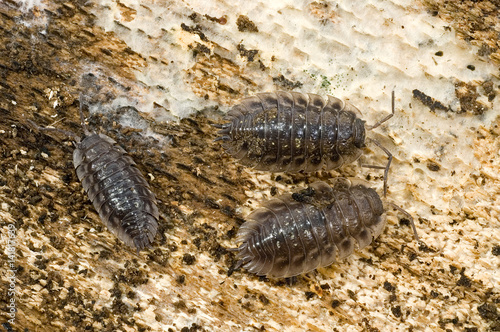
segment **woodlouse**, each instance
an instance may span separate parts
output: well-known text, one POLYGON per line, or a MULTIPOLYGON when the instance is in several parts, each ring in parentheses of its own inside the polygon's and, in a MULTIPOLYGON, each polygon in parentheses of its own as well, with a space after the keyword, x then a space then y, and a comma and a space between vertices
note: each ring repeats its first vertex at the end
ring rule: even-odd
MULTIPOLYGON (((242 266, 252 273, 273 277, 290 277, 311 271, 319 267, 327 266, 350 255, 356 246, 361 249, 370 244, 382 231, 386 222, 384 205, 376 191, 360 182, 357 183, 345 178, 336 178, 331 186, 324 182, 315 182, 306 189, 263 202, 262 207, 252 212, 238 231, 236 241, 242 245, 232 250, 237 252, 238 266, 242 266)), ((402 212, 410 219, 417 242, 418 236, 411 216, 395 204, 388 203, 402 212)))
POLYGON ((134 161, 116 141, 106 135, 90 132, 86 126, 82 109, 82 98, 80 98, 80 116, 84 134, 81 138, 73 132, 60 129, 40 127, 32 121, 27 120, 39 130, 60 132, 74 139, 76 147, 73 154, 73 163, 78 177, 82 185, 104 224, 120 239, 129 246, 135 246, 138 251, 150 246, 157 232, 159 213, 156 203, 156 198, 145 178, 137 168, 134 161))
MULTIPOLYGON (((326 100, 317 94, 279 91, 272 93, 259 93, 254 96, 246 98, 232 108, 224 118, 229 122, 215 126, 220 129, 218 140, 222 140, 225 150, 243 164, 259 170, 278 172, 284 171, 291 172, 303 171, 310 172, 322 169, 331 170, 358 159, 366 141, 366 130, 374 129, 394 115, 394 90, 392 94, 392 112, 372 126, 365 126, 365 121, 360 119, 361 112, 353 105, 329 95, 326 100)), ((393 156, 375 140, 370 140, 382 149, 389 157, 386 167, 368 166, 385 169, 384 178, 384 192, 386 192, 388 170, 393 156)))

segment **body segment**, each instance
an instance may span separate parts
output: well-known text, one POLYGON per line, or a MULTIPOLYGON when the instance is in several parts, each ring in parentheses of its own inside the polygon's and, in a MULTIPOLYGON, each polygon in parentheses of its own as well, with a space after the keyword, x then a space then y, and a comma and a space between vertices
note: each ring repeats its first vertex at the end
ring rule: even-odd
POLYGON ((138 251, 150 246, 157 232, 159 213, 156 203, 156 199, 145 178, 137 168, 135 163, 129 155, 111 138, 103 134, 92 133, 86 127, 82 110, 82 95, 80 101, 80 116, 85 136, 80 137, 75 133, 55 128, 40 127, 32 121, 28 120, 31 124, 40 130, 60 132, 74 139, 76 147, 73 154, 73 162, 77 175, 90 199, 104 224, 121 240, 127 245, 136 247, 138 251))
POLYGON ((85 137, 78 143, 73 155, 73 160, 77 175, 101 219, 112 232, 127 245, 135 247, 140 250, 150 245, 154 238, 158 227, 157 220, 159 216, 155 197, 144 177, 136 167, 131 157, 111 138, 102 134, 92 134, 85 137))
POLYGON ((332 186, 324 182, 315 182, 307 189, 297 193, 284 195, 263 203, 262 207, 252 212, 237 234, 237 242, 242 243, 236 250, 240 264, 252 273, 274 277, 290 277, 329 265, 350 255, 356 247, 361 249, 370 244, 382 231, 385 224, 384 206, 376 191, 361 184, 352 184, 348 179, 337 178, 332 186))
POLYGON ((330 96, 324 99, 318 95, 284 91, 272 93, 260 93, 255 96, 244 99, 230 110, 225 118, 230 122, 220 126, 220 139, 224 141, 223 145, 227 152, 239 160, 242 164, 253 167, 258 170, 278 172, 285 171, 292 172, 303 171, 310 172, 322 169, 334 169, 356 160, 361 155, 361 150, 365 145, 365 132, 364 121, 358 118, 359 110, 352 105, 337 98, 330 96))

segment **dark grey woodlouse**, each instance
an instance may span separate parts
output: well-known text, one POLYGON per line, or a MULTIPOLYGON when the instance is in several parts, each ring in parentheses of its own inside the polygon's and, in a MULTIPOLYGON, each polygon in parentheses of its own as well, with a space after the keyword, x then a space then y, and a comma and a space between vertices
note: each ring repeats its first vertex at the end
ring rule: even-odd
MULTIPOLYGON (((243 164, 259 170, 277 172, 317 171, 323 168, 329 170, 338 168, 359 158, 366 141, 366 131, 377 127, 394 115, 394 91, 392 95, 392 113, 372 126, 365 126, 365 121, 360 119, 361 112, 353 105, 329 95, 326 100, 316 94, 278 91, 273 93, 259 93, 254 96, 246 98, 232 108, 224 118, 228 122, 215 127, 220 128, 218 140, 222 140, 224 149, 243 164)), ((384 178, 384 192, 387 191, 387 175, 393 156, 375 140, 370 140, 382 149, 389 157, 386 167, 373 166, 369 167, 385 169, 384 178)))
POLYGON ((78 177, 82 185, 104 224, 121 240, 128 246, 136 247, 138 251, 150 246, 157 232, 159 213, 156 202, 156 198, 145 178, 137 168, 133 160, 118 143, 107 135, 90 132, 86 126, 82 110, 82 98, 80 98, 80 116, 84 134, 81 138, 72 132, 54 128, 40 127, 32 121, 27 120, 39 130, 60 132, 74 139, 76 147, 73 154, 73 163, 78 177))
MULTIPOLYGON (((364 248, 380 235, 386 223, 385 208, 377 192, 360 182, 356 183, 346 178, 336 178, 331 186, 324 182, 315 182, 306 189, 292 194, 287 194, 265 202, 248 216, 246 221, 240 228, 237 234, 236 242, 241 244, 232 251, 237 251, 238 266, 242 266, 252 273, 273 277, 290 277, 311 271, 319 267, 325 267, 350 255, 356 247, 360 249, 364 248)), ((410 219, 417 242, 418 236, 411 216, 397 205, 388 203, 402 212, 410 219)))

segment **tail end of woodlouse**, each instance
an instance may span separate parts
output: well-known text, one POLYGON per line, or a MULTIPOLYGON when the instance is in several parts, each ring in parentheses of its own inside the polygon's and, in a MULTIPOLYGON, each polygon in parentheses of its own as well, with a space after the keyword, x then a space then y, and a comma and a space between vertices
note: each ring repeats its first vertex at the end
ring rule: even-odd
POLYGON ((158 225, 155 217, 147 213, 137 215, 135 214, 130 215, 122 220, 122 225, 127 225, 130 227, 123 226, 123 230, 116 235, 131 247, 135 247, 138 253, 142 250, 150 248, 153 241, 157 233, 158 225))
POLYGON ((232 125, 232 123, 228 122, 230 123, 216 124, 211 124, 212 127, 219 129, 222 129, 219 132, 219 133, 224 132, 224 133, 229 132, 230 129, 232 125))
POLYGON ((225 136, 221 136, 214 139, 214 142, 221 141, 231 141, 231 137, 227 135, 223 135, 225 136))
POLYGON ((263 263, 255 254, 255 248, 253 247, 252 240, 259 231, 259 223, 253 220, 249 220, 241 226, 236 237, 236 242, 242 244, 237 248, 232 248, 230 251, 236 252, 237 263, 235 268, 243 267, 250 273, 261 275, 266 275, 262 271, 263 267, 263 263))
POLYGON ((143 235, 139 237, 135 237, 133 240, 135 246, 138 254, 143 250, 151 247, 152 240, 147 236, 145 235, 143 235))
POLYGON ((231 252, 235 252, 236 254, 236 263, 231 266, 228 271, 228 276, 232 275, 233 272, 238 269, 251 260, 251 257, 248 257, 248 255, 242 253, 246 248, 246 243, 243 243, 242 245, 236 248, 227 248, 226 250, 231 252))
MULTIPOLYGON (((227 271, 227 276, 230 277, 233 273, 235 271, 239 269, 244 263, 241 259, 239 259, 232 265, 231 265, 227 271)), ((235 251, 237 252, 241 249, 239 248, 230 248, 225 250, 231 251, 235 251)))
POLYGON ((237 263, 232 268, 233 271, 241 267, 243 267, 251 273, 260 273, 261 267, 258 261, 256 261, 254 254, 249 246, 249 242, 251 238, 255 235, 258 230, 258 223, 252 220, 251 220, 244 223, 240 228, 236 237, 236 243, 241 243, 237 248, 233 248, 227 249, 228 251, 235 252, 236 254, 237 263))
POLYGON ((211 124, 211 126, 216 127, 214 128, 221 129, 216 133, 220 136, 215 139, 214 138, 214 142, 221 141, 231 141, 231 137, 228 134, 230 133, 232 124, 230 123, 226 123, 222 124, 211 124))
POLYGON ((232 123, 230 122, 225 122, 227 123, 218 124, 214 123, 210 125, 215 128, 220 129, 218 133, 219 134, 227 134, 230 132, 232 125, 232 123))

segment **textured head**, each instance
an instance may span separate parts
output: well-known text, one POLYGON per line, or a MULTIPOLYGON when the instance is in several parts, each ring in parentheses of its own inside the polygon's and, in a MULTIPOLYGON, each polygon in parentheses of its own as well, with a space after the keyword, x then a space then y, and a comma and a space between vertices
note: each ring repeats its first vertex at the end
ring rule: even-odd
POLYGON ((76 147, 73 153, 73 159, 74 167, 76 168, 82 163, 85 158, 94 159, 97 155, 108 152, 115 143, 116 145, 116 141, 106 135, 102 134, 90 134, 90 135, 82 137, 81 141, 76 143, 76 147))
POLYGON ((361 148, 365 147, 366 132, 365 127, 365 121, 362 120, 358 118, 356 118, 353 124, 353 134, 354 144, 357 148, 361 148))

